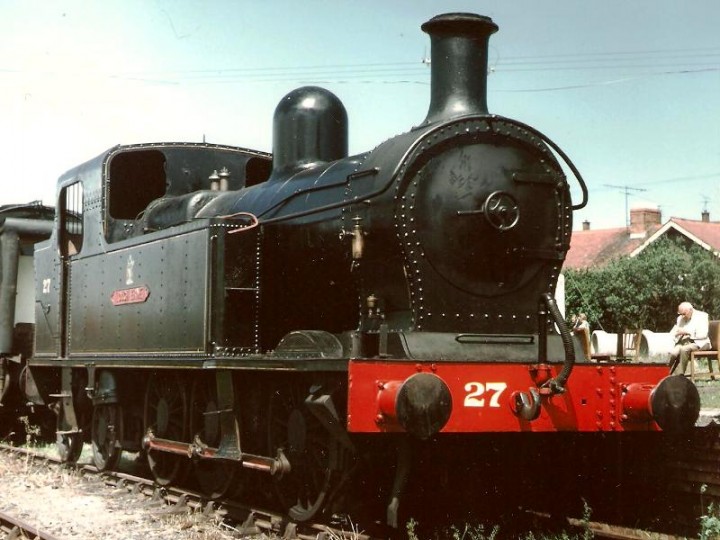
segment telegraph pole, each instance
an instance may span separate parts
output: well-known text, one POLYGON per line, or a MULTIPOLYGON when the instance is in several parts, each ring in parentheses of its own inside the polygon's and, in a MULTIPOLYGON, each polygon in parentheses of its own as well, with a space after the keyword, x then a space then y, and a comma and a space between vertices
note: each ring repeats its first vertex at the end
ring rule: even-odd
POLYGON ((630 224, 630 218, 628 204, 629 197, 631 191, 636 192, 642 192, 647 191, 647 189, 641 188, 637 188, 626 185, 621 186, 619 185, 614 185, 604 184, 605 188, 606 187, 622 190, 625 196, 625 208, 626 228, 629 228, 630 224))

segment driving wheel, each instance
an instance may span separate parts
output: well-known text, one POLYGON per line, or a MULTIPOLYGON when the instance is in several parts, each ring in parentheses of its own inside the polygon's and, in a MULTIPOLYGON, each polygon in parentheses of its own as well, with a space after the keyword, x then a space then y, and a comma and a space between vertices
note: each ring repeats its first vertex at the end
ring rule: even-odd
MULTIPOLYGON (((82 429, 72 432, 67 432, 67 427, 63 419, 63 412, 62 407, 58 412, 56 423, 56 448, 62 463, 74 464, 79 460, 83 447, 83 434, 82 429)), ((76 414, 79 414, 80 410, 76 410, 76 414)))
POLYGON ((64 463, 73 464, 77 462, 82 452, 83 446, 82 432, 77 432, 71 433, 58 434, 56 438, 56 446, 61 462, 64 463))
MULTIPOLYGON (((195 442, 201 445, 213 448, 218 448, 221 440, 221 433, 219 413, 216 394, 215 376, 199 378, 194 381, 191 394, 192 412, 191 417, 190 432, 193 436, 195 442)), ((199 458, 193 465, 197 482, 202 492, 211 499, 217 499, 226 495, 234 484, 238 473, 238 465, 232 461, 216 459, 205 459, 199 458)), ((236 421, 235 425, 236 435, 238 430, 236 421)))
MULTIPOLYGON (((146 390, 144 409, 144 421, 145 433, 151 432, 155 437, 175 441, 186 441, 187 417, 188 417, 187 394, 185 386, 179 376, 163 374, 164 375, 153 375, 148 382, 146 390)), ((147 453, 148 464, 158 485, 165 486, 183 479, 186 472, 189 461, 186 457, 151 449, 147 453)))
POLYGON ((114 470, 118 464, 122 451, 123 427, 122 408, 116 404, 101 404, 94 407, 93 411, 91 432, 93 464, 101 471, 114 470))
POLYGON ((322 510, 333 483, 338 455, 338 446, 330 434, 307 408, 304 403, 307 393, 305 385, 287 384, 277 387, 270 395, 268 441, 271 455, 276 455, 278 449, 282 449, 291 466, 291 471, 274 482, 276 495, 281 505, 292 519, 299 521, 309 520, 322 510))

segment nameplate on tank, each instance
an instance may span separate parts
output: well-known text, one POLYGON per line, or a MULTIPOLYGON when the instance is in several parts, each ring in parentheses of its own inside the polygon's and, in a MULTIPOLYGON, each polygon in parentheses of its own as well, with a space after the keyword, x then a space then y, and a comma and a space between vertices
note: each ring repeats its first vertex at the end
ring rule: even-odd
POLYGON ((114 306, 129 304, 140 303, 145 302, 149 296, 150 292, 148 287, 144 286, 114 291, 111 296, 111 301, 114 306))

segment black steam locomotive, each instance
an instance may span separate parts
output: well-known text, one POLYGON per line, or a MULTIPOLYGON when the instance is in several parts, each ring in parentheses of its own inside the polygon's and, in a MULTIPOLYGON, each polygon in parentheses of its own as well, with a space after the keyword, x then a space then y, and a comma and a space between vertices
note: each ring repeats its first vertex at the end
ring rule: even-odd
POLYGON ((320 87, 302 87, 283 97, 274 114, 273 153, 209 144, 146 144, 115 147, 59 178, 56 212, 48 239, 36 245, 34 347, 22 354, 3 348, 5 372, 14 374, 23 402, 56 410, 58 447, 65 460, 76 461, 85 437, 92 443, 95 464, 101 469, 114 468, 122 450, 144 451, 158 484, 178 482, 190 466, 207 495, 217 497, 244 484, 252 473, 273 477, 281 503, 293 519, 309 519, 326 506, 354 462, 377 443, 401 450, 389 494, 388 519, 394 523, 409 464, 407 448, 414 440, 441 441, 446 434, 551 433, 560 431, 582 433, 676 430, 692 426, 700 409, 696 389, 682 377, 667 378, 664 366, 591 364, 574 344, 552 297, 571 238, 572 211, 585 205, 587 190, 571 163, 552 141, 528 125, 488 113, 486 102, 487 41, 498 28, 489 18, 471 14, 442 14, 422 26, 432 39, 431 103, 424 121, 363 154, 348 156, 347 114, 338 97, 320 87), (584 199, 574 206, 559 157, 578 178, 584 199))

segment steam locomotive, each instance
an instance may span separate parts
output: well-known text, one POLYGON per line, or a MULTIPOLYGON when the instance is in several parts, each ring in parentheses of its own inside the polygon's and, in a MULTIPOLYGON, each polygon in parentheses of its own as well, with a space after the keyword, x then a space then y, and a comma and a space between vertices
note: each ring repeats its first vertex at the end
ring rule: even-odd
POLYGON ((6 288, 21 257, 3 247, 3 365, 4 396, 18 392, 17 403, 55 410, 58 450, 65 461, 77 461, 84 438, 92 443, 94 464, 101 469, 115 468, 122 451, 143 451, 158 484, 179 482, 190 468, 209 497, 219 497, 247 483, 250 474, 271 478, 283 508, 296 520, 308 520, 326 508, 355 462, 377 445, 398 455, 385 501, 388 521, 397 525, 399 501, 412 471, 409 448, 482 435, 519 434, 514 444, 557 431, 597 436, 610 433, 680 431, 692 427, 700 411, 697 389, 683 377, 668 377, 665 366, 590 362, 573 340, 553 296, 571 237, 573 211, 587 204, 587 190, 577 170, 557 145, 533 127, 487 112, 487 40, 499 28, 489 17, 454 12, 434 17, 421 27, 431 38, 431 100, 426 118, 416 126, 362 154, 348 156, 348 118, 341 100, 325 89, 309 86, 287 93, 274 112, 272 153, 215 144, 169 143, 116 146, 60 177, 53 220, 25 216, 3 219, 3 241, 14 223, 27 222, 34 245, 34 339, 18 350, 18 325, 14 325, 14 291, 6 288), (581 186, 582 201, 573 205, 565 170, 571 171, 581 186))

